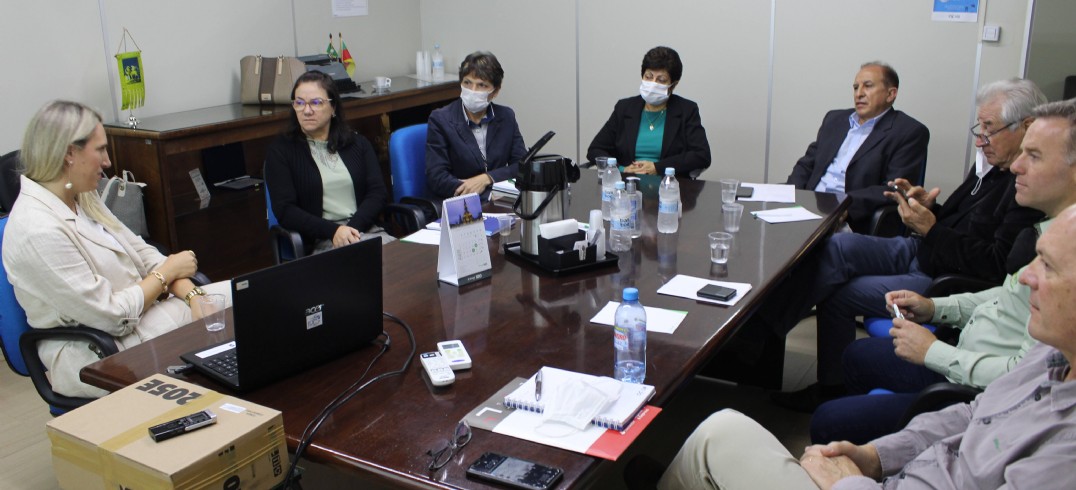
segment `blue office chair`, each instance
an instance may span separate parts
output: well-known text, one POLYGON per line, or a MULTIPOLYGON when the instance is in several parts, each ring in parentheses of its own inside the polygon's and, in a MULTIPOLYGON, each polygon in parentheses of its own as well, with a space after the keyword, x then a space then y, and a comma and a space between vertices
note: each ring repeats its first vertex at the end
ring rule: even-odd
POLYGON ((389 141, 389 152, 391 167, 393 197, 396 202, 413 205, 419 208, 424 214, 427 220, 431 221, 440 218, 440 209, 429 197, 426 191, 426 169, 425 156, 428 125, 424 123, 401 128, 393 132, 389 141))
POLYGON ((304 257, 305 253, 301 236, 297 232, 288 230, 280 226, 273 210, 267 182, 264 186, 267 210, 267 218, 270 234, 270 246, 273 253, 274 261, 274 265, 304 257))
MULTIPOLYGON (((100 330, 83 326, 73 327, 61 327, 46 329, 32 329, 27 322, 25 312, 16 300, 13 288, 7 278, 6 271, 0 263, 3 278, 0 282, 0 342, 7 365, 16 373, 30 378, 39 394, 50 405, 50 412, 54 415, 59 415, 92 401, 94 399, 65 396, 54 392, 47 376, 45 367, 37 352, 37 343, 44 340, 87 340, 104 356, 115 354, 118 350, 114 340, 110 335, 100 330)), ((9 217, 5 216, 0 219, 0 242, 1 244, 9 217)))

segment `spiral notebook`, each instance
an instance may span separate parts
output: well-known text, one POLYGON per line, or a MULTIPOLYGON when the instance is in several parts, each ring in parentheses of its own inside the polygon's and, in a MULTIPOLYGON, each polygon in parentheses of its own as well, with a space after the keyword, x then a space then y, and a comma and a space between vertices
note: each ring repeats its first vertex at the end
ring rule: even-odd
MULTIPOLYGON (((634 417, 655 394, 655 387, 647 385, 615 381, 621 384, 619 396, 608 408, 594 418, 591 423, 600 427, 622 431, 626 428, 634 417)), ((536 374, 504 398, 504 405, 510 408, 542 413, 545 405, 536 399, 536 374)), ((540 369, 543 375, 543 392, 548 393, 556 386, 575 380, 595 383, 600 377, 546 366, 540 369)))

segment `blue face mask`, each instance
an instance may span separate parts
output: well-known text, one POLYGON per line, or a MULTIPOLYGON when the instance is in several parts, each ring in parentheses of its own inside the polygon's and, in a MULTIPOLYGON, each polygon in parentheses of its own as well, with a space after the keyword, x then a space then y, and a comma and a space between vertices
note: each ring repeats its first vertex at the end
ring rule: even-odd
POLYGON ((669 91, 670 85, 665 85, 654 82, 643 80, 640 87, 640 94, 642 97, 648 104, 656 106, 664 104, 669 99, 669 91))
POLYGON ((478 113, 486 110, 489 104, 488 98, 491 92, 482 92, 469 89, 461 86, 461 93, 460 97, 466 110, 471 113, 478 113))

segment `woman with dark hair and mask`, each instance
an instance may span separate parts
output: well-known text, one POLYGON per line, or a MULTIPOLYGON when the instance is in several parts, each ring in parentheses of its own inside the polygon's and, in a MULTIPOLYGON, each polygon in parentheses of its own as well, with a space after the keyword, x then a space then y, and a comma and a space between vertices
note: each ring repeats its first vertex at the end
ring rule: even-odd
POLYGON ((367 139, 351 130, 344 119, 342 101, 330 75, 317 71, 309 71, 299 77, 292 90, 293 114, 287 131, 275 140, 268 150, 265 162, 265 177, 270 193, 272 209, 283 227, 300 233, 307 253, 317 253, 380 236, 385 243, 394 239, 374 224, 387 199, 387 192, 374 149, 367 139))
POLYGON ((500 92, 504 72, 495 56, 487 52, 475 52, 465 58, 459 68, 461 91, 460 99, 432 112, 429 118, 426 152, 426 178, 428 192, 438 200, 476 192, 486 199, 493 182, 515 178, 520 160, 527 151, 513 111, 506 106, 490 103, 500 92))
POLYGON ((663 175, 666 168, 674 168, 678 176, 694 176, 711 165, 710 149, 697 104, 673 93, 682 75, 683 67, 677 51, 667 47, 655 47, 646 53, 642 61, 640 95, 619 100, 611 116, 594 138, 588 149, 587 158, 592 162, 598 157, 615 157, 627 173, 663 175))

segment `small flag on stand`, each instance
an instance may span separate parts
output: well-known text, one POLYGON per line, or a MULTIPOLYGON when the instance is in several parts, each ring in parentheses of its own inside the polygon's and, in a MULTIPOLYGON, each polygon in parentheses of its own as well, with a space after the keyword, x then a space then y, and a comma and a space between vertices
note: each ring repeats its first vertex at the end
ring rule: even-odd
POLYGON ((346 45, 343 41, 342 37, 342 33, 339 33, 339 36, 341 44, 341 49, 342 61, 345 67, 346 72, 348 73, 349 77, 354 78, 355 67, 355 63, 346 45))
POLYGON ((336 60, 340 58, 340 56, 337 51, 333 44, 333 38, 330 32, 330 40, 326 52, 330 60, 336 60))
POLYGON ((143 107, 145 100, 145 87, 141 55, 141 51, 127 29, 125 27, 121 38, 121 42, 115 57, 117 59, 122 98, 121 110, 131 110, 143 107), (126 40, 129 36, 137 49, 127 52, 126 40))

